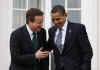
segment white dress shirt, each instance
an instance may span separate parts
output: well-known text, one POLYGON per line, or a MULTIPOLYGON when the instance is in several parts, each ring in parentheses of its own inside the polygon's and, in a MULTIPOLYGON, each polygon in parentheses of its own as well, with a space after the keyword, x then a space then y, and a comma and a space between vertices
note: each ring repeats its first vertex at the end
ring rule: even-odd
MULTIPOLYGON (((62 28, 62 42, 61 40, 62 43, 60 44, 64 45, 66 34, 68 21, 66 21, 62 28)), ((55 40, 54 38, 55 42, 56 43, 57 36, 59 32, 59 29, 57 29, 55 36, 55 40)))
POLYGON ((26 27, 31 39, 32 41, 33 37, 33 32, 26 23, 26 27))

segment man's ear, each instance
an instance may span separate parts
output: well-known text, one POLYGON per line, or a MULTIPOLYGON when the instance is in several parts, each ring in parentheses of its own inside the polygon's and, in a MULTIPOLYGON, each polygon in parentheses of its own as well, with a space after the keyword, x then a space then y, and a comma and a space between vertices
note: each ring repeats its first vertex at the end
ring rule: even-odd
POLYGON ((65 12, 64 16, 68 17, 67 16, 67 13, 65 12))

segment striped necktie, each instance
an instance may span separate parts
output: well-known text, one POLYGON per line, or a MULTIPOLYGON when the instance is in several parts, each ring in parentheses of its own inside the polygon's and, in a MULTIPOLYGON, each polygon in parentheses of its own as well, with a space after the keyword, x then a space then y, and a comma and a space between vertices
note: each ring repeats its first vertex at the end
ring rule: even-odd
POLYGON ((61 54, 63 49, 62 40, 62 29, 59 29, 59 33, 58 33, 56 41, 56 45, 60 52, 61 54))

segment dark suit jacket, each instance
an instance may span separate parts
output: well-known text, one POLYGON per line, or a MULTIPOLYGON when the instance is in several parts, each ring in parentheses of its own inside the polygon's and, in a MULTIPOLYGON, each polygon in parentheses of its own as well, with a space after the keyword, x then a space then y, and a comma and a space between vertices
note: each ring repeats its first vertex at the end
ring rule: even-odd
MULTIPOLYGON (((10 44, 11 58, 11 62, 9 70, 34 70, 34 67, 37 67, 35 66, 37 62, 38 64, 38 68, 41 68, 38 70, 48 70, 48 58, 43 59, 41 60, 37 60, 35 57, 35 53, 37 52, 34 51, 33 44, 30 38, 29 34, 25 25, 24 26, 20 28, 13 32, 12 32, 10 40, 10 44)), ((39 44, 39 48, 42 47, 46 47, 46 31, 43 29, 41 29, 41 31, 37 33, 37 36, 39 44)))
POLYGON ((84 25, 82 24, 80 24, 68 22, 66 34, 65 40, 64 47, 62 54, 59 53, 61 52, 59 52, 57 47, 56 46, 55 42, 54 41, 55 37, 55 33, 57 29, 56 26, 55 26, 51 28, 50 27, 49 34, 49 38, 48 43, 50 48, 54 50, 54 58, 56 59, 54 59, 56 66, 56 70, 61 70, 62 67, 64 70, 91 70, 91 59, 93 54, 92 53, 92 49, 90 43, 88 39, 87 33, 84 25))

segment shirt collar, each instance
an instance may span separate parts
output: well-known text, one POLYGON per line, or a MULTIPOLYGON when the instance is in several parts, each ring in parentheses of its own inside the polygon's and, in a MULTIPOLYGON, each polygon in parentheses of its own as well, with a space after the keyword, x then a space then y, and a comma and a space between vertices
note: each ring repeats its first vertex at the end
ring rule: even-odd
POLYGON ((62 32, 64 29, 64 32, 67 28, 67 26, 68 22, 66 17, 66 20, 62 28, 62 32))
POLYGON ((29 28, 28 24, 26 24, 26 27, 30 35, 32 35, 33 31, 29 28))

